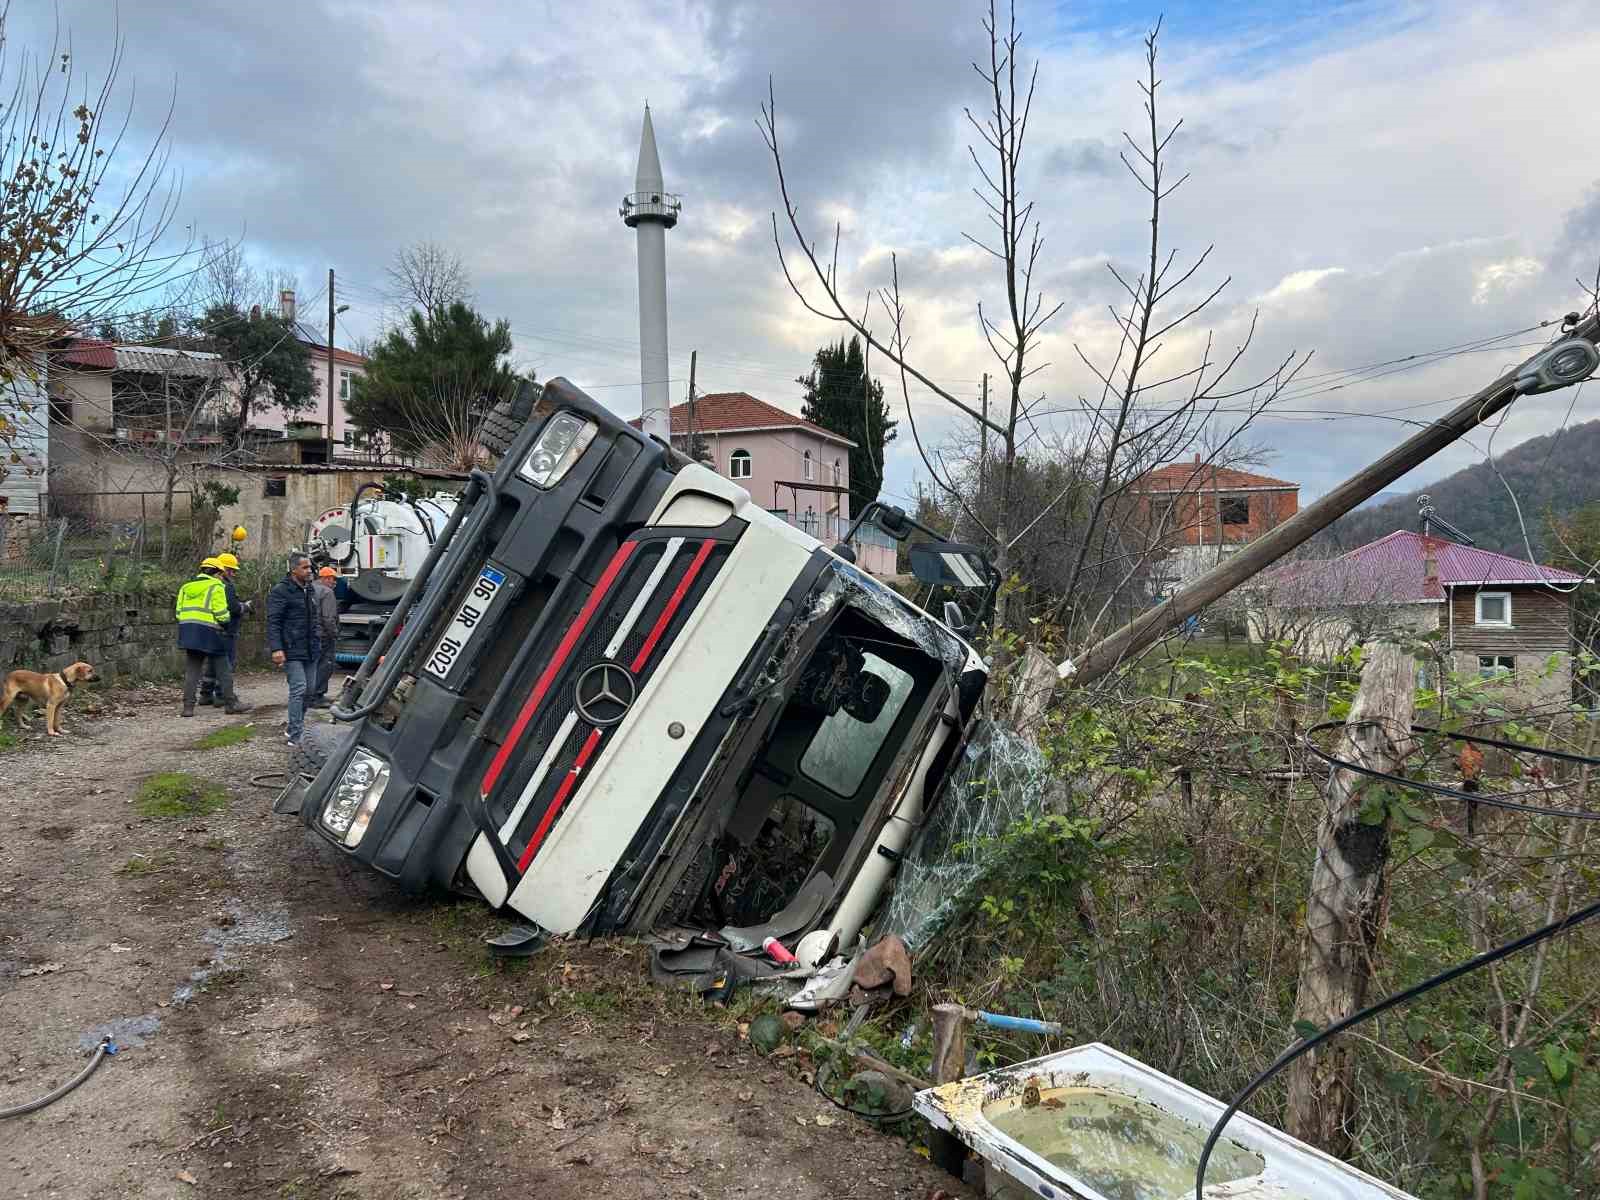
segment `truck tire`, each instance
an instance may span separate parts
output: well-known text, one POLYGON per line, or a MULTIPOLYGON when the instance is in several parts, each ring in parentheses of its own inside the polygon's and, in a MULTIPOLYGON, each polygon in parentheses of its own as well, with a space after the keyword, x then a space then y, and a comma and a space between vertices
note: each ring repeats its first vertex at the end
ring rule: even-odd
POLYGON ((493 406, 485 418, 479 433, 479 442, 497 457, 503 455, 535 413, 542 395, 543 387, 531 381, 524 381, 519 387, 516 395, 493 406))
POLYGON ((299 746, 291 751, 289 769, 292 774, 301 774, 315 777, 326 763, 328 759, 341 750, 354 736, 355 730, 348 726, 333 727, 317 724, 307 724, 304 729, 299 746))

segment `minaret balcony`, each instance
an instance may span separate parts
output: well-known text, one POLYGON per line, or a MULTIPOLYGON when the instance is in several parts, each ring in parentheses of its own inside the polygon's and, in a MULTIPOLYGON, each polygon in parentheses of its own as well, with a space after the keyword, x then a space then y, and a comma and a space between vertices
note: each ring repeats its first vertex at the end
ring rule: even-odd
POLYGON ((619 213, 628 227, 635 227, 642 221, 655 221, 669 228, 675 226, 681 209, 681 199, 680 195, 664 192, 636 192, 625 197, 619 209, 619 213))

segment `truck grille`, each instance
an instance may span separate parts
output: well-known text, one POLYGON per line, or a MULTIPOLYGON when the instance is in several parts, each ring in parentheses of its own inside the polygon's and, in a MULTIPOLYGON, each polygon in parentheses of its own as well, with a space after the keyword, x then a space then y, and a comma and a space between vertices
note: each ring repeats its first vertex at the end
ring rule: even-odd
POLYGON ((487 807, 507 848, 524 870, 578 791, 580 777, 603 752, 609 729, 593 725, 576 710, 576 683, 594 666, 608 661, 625 669, 632 678, 634 703, 644 692, 653 673, 720 570, 732 548, 732 542, 669 535, 632 539, 619 549, 588 602, 554 648, 505 741, 485 775, 481 788, 487 807))

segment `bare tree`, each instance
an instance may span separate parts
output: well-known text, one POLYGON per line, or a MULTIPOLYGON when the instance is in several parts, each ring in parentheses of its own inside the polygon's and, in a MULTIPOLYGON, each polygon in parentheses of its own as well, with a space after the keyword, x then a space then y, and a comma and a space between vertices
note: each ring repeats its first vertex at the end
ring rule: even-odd
POLYGON ((456 302, 470 303, 473 298, 469 276, 459 257, 441 245, 430 240, 421 240, 398 251, 386 272, 389 282, 386 299, 402 315, 410 309, 420 310, 425 316, 434 317, 456 302))
MULTIPOLYGON (((983 118, 966 112, 983 148, 969 147, 991 229, 986 237, 965 236, 999 264, 1005 295, 998 314, 980 302, 976 312, 986 343, 1002 368, 1006 389, 987 413, 975 410, 916 367, 909 357, 908 315, 896 256, 891 256, 891 283, 870 293, 859 316, 844 301, 838 265, 840 230, 836 224, 832 254, 824 260, 800 223, 778 140, 775 95, 771 90, 759 124, 775 166, 789 232, 820 296, 814 299, 797 276, 773 213, 773 239, 788 285, 809 312, 848 326, 897 366, 912 436, 926 469, 972 529, 993 547, 996 565, 1007 578, 1015 577, 1017 547, 1040 523, 1056 519, 1064 505, 1082 504, 1080 536, 1052 616, 1072 640, 1083 640, 1106 613, 1105 600, 1148 566, 1148 556, 1119 548, 1108 558, 1096 556, 1118 522, 1119 500, 1161 453, 1189 447, 1213 429, 1226 401, 1245 398, 1230 431, 1210 438, 1214 455, 1226 452, 1306 361, 1293 353, 1260 379, 1235 387, 1233 375, 1253 339, 1254 319, 1234 352, 1214 360, 1209 336, 1197 363, 1162 370, 1156 364, 1163 347, 1222 295, 1227 279, 1192 303, 1178 297, 1211 255, 1209 248, 1185 267, 1161 243, 1162 206, 1185 180, 1169 180, 1165 155, 1182 122, 1163 130, 1158 113, 1157 26, 1145 38, 1147 77, 1142 83, 1149 133, 1142 141, 1126 136, 1133 158, 1122 159, 1150 198, 1148 264, 1136 274, 1109 268, 1128 304, 1111 312, 1121 334, 1111 362, 1098 363, 1079 346, 1077 355, 1101 383, 1099 395, 1068 409, 1046 410, 1043 396, 1028 393, 1028 381, 1048 364, 1037 360, 1038 339, 1061 305, 1047 302, 1033 282, 1044 240, 1020 174, 1038 68, 1022 69, 1014 4, 1004 30, 992 0, 983 24, 989 40, 988 62, 973 64, 988 96, 983 118), (1020 518, 1015 496, 1019 457, 1042 432, 1040 421, 1067 411, 1087 420, 1089 435, 1081 455, 1097 467, 1088 481, 1078 478, 1020 518), (971 502, 970 481, 955 479, 924 443, 908 393, 912 379, 977 423, 985 443, 992 434, 996 446, 980 450, 984 491, 996 500, 987 519, 971 502), (1109 572, 1121 582, 1104 588, 1083 588, 1087 575, 1109 572), (880 338, 868 324, 875 304, 886 317, 890 331, 880 338), (1158 412, 1149 402, 1171 396, 1170 408, 1158 412)), ((1016 625, 1020 609, 1011 591, 1001 620, 1016 625)))
POLYGON ((118 38, 110 62, 95 79, 80 76, 69 39, 58 29, 47 54, 13 53, 5 36, 9 4, 0 9, 0 161, 0 382, 37 361, 48 348, 75 327, 91 326, 105 314, 133 307, 134 298, 151 295, 188 269, 189 247, 157 252, 174 215, 178 192, 166 166, 171 105, 145 148, 127 142, 133 106, 118 119, 109 114, 123 63, 123 44, 118 38))

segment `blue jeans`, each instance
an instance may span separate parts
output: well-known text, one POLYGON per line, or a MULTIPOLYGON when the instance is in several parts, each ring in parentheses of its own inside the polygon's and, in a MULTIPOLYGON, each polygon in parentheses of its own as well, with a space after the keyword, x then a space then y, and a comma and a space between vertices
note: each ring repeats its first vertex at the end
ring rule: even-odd
POLYGON ((287 660, 283 665, 288 684, 287 736, 290 741, 299 741, 302 733, 308 684, 315 671, 315 665, 297 660, 287 660))

